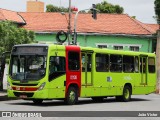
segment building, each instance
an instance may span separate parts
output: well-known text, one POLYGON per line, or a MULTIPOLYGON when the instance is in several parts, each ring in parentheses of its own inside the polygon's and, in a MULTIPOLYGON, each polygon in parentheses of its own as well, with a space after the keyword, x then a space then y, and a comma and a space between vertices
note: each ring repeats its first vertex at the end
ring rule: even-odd
MULTIPOLYGON (((78 44, 78 45, 83 46, 89 46, 93 47, 106 48, 120 50, 118 49, 125 50, 139 51, 150 52, 154 52, 155 50, 156 42, 156 38, 155 34, 158 28, 158 25, 154 24, 145 24, 137 20, 132 18, 126 14, 98 14, 97 19, 97 20, 92 19, 91 14, 80 14, 78 15, 77 26, 77 30, 78 38, 77 36, 78 44)), ((0 9, 0 20, 9 20, 13 21, 21 25, 21 27, 25 28, 25 29, 34 31, 36 34, 36 40, 40 43, 44 43, 48 42, 55 43, 56 41, 56 33, 61 30, 67 31, 68 23, 68 14, 55 13, 37 12, 16 12, 8 10, 2 9, 0 9)), ((74 27, 74 18, 75 14, 72 14, 72 31, 74 27)))
POLYGON ((28 0, 27 3, 27 12, 44 12, 44 2, 43 2, 36 0, 28 0))

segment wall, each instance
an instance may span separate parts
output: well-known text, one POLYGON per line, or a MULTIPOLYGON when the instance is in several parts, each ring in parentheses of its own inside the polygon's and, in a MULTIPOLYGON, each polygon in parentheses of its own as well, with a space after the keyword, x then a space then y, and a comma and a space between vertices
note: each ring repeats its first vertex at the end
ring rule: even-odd
MULTIPOLYGON (((77 41, 78 45, 83 46, 98 47, 95 45, 102 44, 107 45, 107 48, 110 49, 114 49, 114 46, 117 45, 121 45, 123 46, 123 50, 130 50, 130 47, 128 46, 139 46, 139 51, 144 52, 153 52, 152 50, 153 42, 152 44, 152 39, 146 38, 135 37, 119 36, 106 36, 102 35, 104 36, 96 35, 89 36, 83 35, 78 35, 77 41)), ((46 43, 44 42, 52 43, 56 43, 56 38, 55 34, 36 34, 36 40, 41 43, 46 43)))

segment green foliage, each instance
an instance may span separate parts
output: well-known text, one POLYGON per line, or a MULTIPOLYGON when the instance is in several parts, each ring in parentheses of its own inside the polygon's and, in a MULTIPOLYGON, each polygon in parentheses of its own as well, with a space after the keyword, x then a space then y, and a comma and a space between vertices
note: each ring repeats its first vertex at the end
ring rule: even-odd
MULTIPOLYGON (((122 14, 124 10, 123 7, 122 7, 118 5, 114 5, 109 3, 105 1, 97 4, 96 5, 96 10, 97 8, 100 12, 101 13, 113 13, 122 14)), ((46 12, 68 12, 68 8, 60 7, 55 6, 51 4, 50 4, 46 6, 46 12)), ((81 11, 81 13, 86 13, 86 11, 81 11)), ((88 11, 88 13, 91 13, 91 11, 88 11)))
POLYGON ((155 0, 154 5, 155 3, 155 12, 157 20, 157 21, 160 25, 160 0, 155 0))
POLYGON ((28 31, 22 28, 18 28, 17 25, 11 22, 7 21, 1 21, 0 24, 0 54, 5 51, 11 51, 12 47, 17 44, 24 44, 33 42, 33 41, 35 37, 35 36, 34 32, 30 31, 28 31))
POLYGON ((122 14, 124 10, 123 7, 118 6, 120 5, 115 5, 111 4, 106 1, 96 4, 96 8, 101 12, 99 13, 113 13, 122 14))
POLYGON ((58 7, 50 4, 46 6, 46 12, 68 12, 68 8, 60 7, 58 7))

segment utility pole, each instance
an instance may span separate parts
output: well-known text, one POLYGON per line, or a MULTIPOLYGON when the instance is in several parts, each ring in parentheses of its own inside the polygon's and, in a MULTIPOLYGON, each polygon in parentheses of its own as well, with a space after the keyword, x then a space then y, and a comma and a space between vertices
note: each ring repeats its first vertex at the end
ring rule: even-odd
POLYGON ((72 34, 71 31, 71 0, 69 0, 69 16, 68 29, 68 45, 70 45, 70 41, 71 35, 72 34))
POLYGON ((160 19, 158 22, 159 26, 159 30, 157 32, 157 42, 156 51, 157 65, 157 80, 156 93, 159 94, 160 94, 160 19))

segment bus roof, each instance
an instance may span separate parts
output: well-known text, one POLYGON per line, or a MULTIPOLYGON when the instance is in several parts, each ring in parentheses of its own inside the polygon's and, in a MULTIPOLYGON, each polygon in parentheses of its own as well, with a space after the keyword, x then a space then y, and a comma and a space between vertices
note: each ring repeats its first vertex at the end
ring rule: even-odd
POLYGON ((155 53, 139 52, 137 51, 138 52, 134 51, 130 51, 118 50, 113 50, 105 48, 105 49, 98 48, 86 47, 81 47, 81 50, 84 51, 94 51, 96 53, 102 53, 115 54, 131 55, 142 55, 155 56, 155 53))
MULTIPOLYGON (((88 47, 84 47, 78 46, 76 47, 80 47, 81 51, 92 51, 96 53, 101 53, 116 54, 131 55, 142 55, 155 56, 155 53, 140 52, 131 51, 117 50, 113 50, 105 48, 105 49, 98 48, 88 47)), ((34 47, 35 45, 35 47, 39 46, 46 47, 53 47, 57 46, 57 48, 61 48, 63 46, 63 47, 66 45, 61 45, 51 44, 21 44, 19 45, 15 45, 15 47, 25 47, 30 46, 34 47)), ((69 47, 75 47, 75 45, 69 45, 69 47)))

